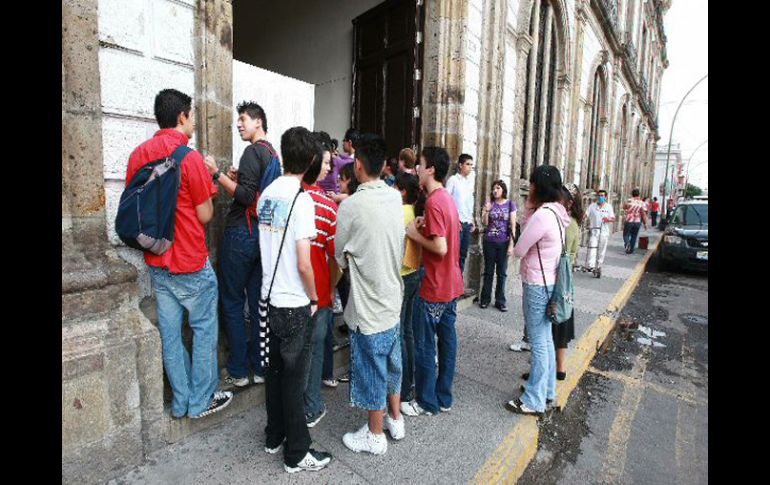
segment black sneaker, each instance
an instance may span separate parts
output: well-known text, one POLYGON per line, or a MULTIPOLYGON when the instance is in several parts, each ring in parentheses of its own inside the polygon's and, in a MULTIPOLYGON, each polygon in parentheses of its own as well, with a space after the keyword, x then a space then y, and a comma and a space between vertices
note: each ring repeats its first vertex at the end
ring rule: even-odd
POLYGON ((311 448, 302 460, 300 460, 295 466, 283 465, 287 473, 296 473, 302 471, 318 471, 326 467, 331 460, 332 456, 328 453, 315 450, 311 448))
POLYGON ((495 306, 498 310, 502 312, 506 312, 508 311, 507 306, 503 303, 496 303, 495 306))
POLYGON ((207 410, 195 416, 188 416, 192 419, 196 419, 204 417, 215 413, 220 411, 228 406, 232 400, 233 396, 233 393, 229 391, 216 391, 212 397, 212 400, 207 410))
POLYGON ((348 374, 344 374, 344 375, 338 378, 337 379, 338 382, 343 383, 349 383, 350 381, 350 375, 348 374))

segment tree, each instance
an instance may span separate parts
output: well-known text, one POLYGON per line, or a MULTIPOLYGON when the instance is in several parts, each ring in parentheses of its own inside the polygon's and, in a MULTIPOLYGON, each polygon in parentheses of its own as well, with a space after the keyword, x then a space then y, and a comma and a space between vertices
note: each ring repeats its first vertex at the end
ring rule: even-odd
POLYGON ((702 190, 700 187, 687 183, 685 193, 685 197, 687 198, 691 198, 695 196, 698 196, 702 194, 702 190))

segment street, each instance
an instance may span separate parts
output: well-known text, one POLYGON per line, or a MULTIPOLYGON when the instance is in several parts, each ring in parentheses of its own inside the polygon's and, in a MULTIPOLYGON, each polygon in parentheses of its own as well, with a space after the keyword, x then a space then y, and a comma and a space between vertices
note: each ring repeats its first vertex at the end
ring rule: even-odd
POLYGON ((522 484, 621 483, 657 484, 708 484, 708 274, 659 272, 653 257, 639 285, 621 313, 615 328, 595 357, 562 411, 548 414, 541 424, 538 452, 518 482, 522 484))

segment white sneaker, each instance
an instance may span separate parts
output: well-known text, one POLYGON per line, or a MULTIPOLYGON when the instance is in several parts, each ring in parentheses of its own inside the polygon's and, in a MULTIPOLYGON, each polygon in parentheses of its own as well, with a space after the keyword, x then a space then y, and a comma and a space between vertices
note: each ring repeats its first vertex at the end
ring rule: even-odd
POLYGON ((509 348, 512 351, 520 352, 527 351, 531 351, 531 347, 529 343, 527 342, 522 341, 510 345, 509 348))
POLYGON ((440 406, 439 408, 441 412, 450 412, 452 408, 450 407, 442 407, 440 406))
POLYGON ((302 471, 318 471, 326 467, 326 466, 331 460, 331 455, 328 453, 315 450, 311 448, 302 460, 292 467, 284 464, 285 471, 289 473, 294 473, 302 471))
POLYGON ((249 385, 249 381, 248 377, 237 378, 232 376, 228 375, 224 380, 225 385, 229 387, 229 386, 233 386, 241 388, 241 387, 245 387, 249 385))
POLYGON ((331 388, 335 388, 338 387, 338 381, 335 379, 331 379, 329 380, 322 380, 322 383, 326 386, 331 388))
POLYGON ((279 452, 282 448, 286 440, 284 439, 280 444, 275 447, 271 448, 270 447, 266 445, 264 449, 266 453, 271 454, 275 454, 279 452))
POLYGON ((262 376, 260 376, 255 374, 253 378, 254 385, 255 384, 261 384, 265 383, 265 378, 262 376))
POLYGON ((385 429, 390 433, 391 437, 395 440, 402 440, 405 436, 405 421, 402 415, 399 420, 396 420, 391 417, 389 412, 386 411, 383 424, 385 429))
POLYGON ((363 451, 377 455, 381 455, 387 453, 387 440, 384 434, 378 435, 373 434, 369 429, 368 424, 364 424, 358 431, 346 433, 342 439, 346 447, 355 452, 359 452, 363 451))
POLYGON ((401 413, 405 415, 414 417, 415 416, 424 415, 431 416, 434 414, 425 410, 418 404, 416 400, 408 402, 402 402, 400 406, 401 413))

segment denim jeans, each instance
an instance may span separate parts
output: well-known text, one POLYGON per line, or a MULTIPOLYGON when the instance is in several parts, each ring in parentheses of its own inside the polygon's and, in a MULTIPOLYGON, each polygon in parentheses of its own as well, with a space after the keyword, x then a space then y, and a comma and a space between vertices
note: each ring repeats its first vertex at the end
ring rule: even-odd
POLYGON ((651 227, 656 227, 657 225, 657 221, 658 213, 656 212, 651 212, 651 227))
POLYGON ((641 226, 641 222, 635 222, 631 223, 627 222, 624 224, 623 235, 624 245, 629 252, 633 252, 635 248, 636 243, 638 234, 641 226))
POLYGON ((416 400, 422 408, 435 414, 439 412, 439 407, 448 408, 452 406, 452 387, 455 370, 457 347, 457 338, 455 326, 457 300, 445 303, 431 302, 423 300, 418 294, 416 298, 416 308, 413 320, 415 343, 415 366, 416 400), (438 374, 436 367, 436 338, 438 338, 438 374))
POLYGON ((307 453, 311 442, 306 423, 303 397, 306 386, 310 360, 310 350, 314 328, 310 323, 310 306, 294 308, 277 308, 270 305, 268 311, 270 330, 270 365, 266 372, 266 408, 267 412, 266 443, 267 447, 276 447, 286 439, 284 447, 284 464, 294 467, 307 453))
POLYGON ((334 336, 333 332, 334 326, 334 315, 330 306, 329 309, 329 316, 326 322, 327 327, 325 332, 324 343, 322 378, 324 380, 332 380, 334 377, 334 336))
POLYGON ((185 415, 196 416, 207 409, 219 384, 219 373, 217 363, 218 320, 217 311, 217 278, 208 260, 203 269, 195 273, 181 274, 172 274, 166 269, 155 267, 148 267, 156 297, 164 367, 173 392, 171 415, 178 418, 185 415), (193 331, 192 359, 183 341, 182 332, 184 309, 189 312, 189 324, 193 331))
POLYGON ((402 374, 401 401, 411 401, 414 397, 414 378, 415 356, 415 348, 413 326, 413 321, 415 297, 418 293, 420 282, 419 270, 401 277, 404 283, 404 292, 400 318, 401 336, 402 374))
POLYGON ((305 414, 314 417, 320 415, 324 408, 324 402, 321 395, 321 389, 322 371, 325 366, 325 350, 326 338, 330 324, 333 320, 332 308, 326 307, 318 309, 317 313, 311 321, 313 327, 310 362, 306 388, 304 394, 304 404, 305 414))
POLYGON ((387 330, 372 334, 362 334, 359 329, 351 333, 350 344, 351 375, 350 388, 350 402, 357 407, 371 411, 386 409, 388 395, 399 394, 401 387, 401 380, 402 370, 401 353, 400 324, 387 330))
POLYGON ((553 285, 547 286, 547 293, 545 286, 523 283, 523 292, 522 299, 526 329, 531 349, 531 368, 529 378, 525 386, 525 390, 520 399, 526 406, 539 412, 545 412, 546 399, 555 399, 556 373, 556 362, 552 331, 552 322, 547 318, 546 311, 549 296, 553 291, 553 285))
POLYGON ((259 345, 258 304, 260 296, 262 276, 258 234, 249 235, 248 226, 226 226, 219 255, 219 267, 220 295, 223 309, 224 325, 228 339, 229 356, 226 366, 230 376, 238 378, 248 377, 250 367, 256 375, 264 376, 264 371, 261 366, 259 345), (248 299, 250 329, 248 342, 246 332, 244 317, 244 305, 248 299))
POLYGON ((495 272, 497 273, 495 293, 495 304, 506 304, 505 289, 505 284, 507 276, 508 255, 507 253, 509 242, 492 242, 484 240, 483 244, 484 266, 484 276, 482 289, 479 303, 486 304, 490 303, 492 288, 492 280, 495 272))
POLYGON ((461 223, 460 242, 460 260, 461 274, 464 270, 464 266, 466 259, 471 240, 471 233, 472 223, 461 223))

